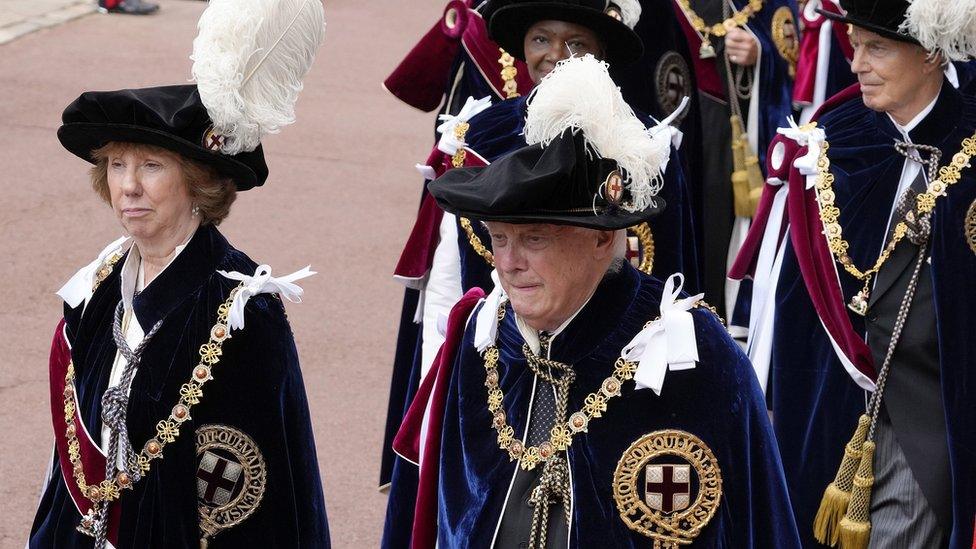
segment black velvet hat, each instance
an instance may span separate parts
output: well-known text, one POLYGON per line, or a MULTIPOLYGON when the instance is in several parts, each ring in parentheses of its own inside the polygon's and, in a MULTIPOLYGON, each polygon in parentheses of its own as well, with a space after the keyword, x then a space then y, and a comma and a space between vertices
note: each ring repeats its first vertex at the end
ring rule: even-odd
POLYGON ((195 84, 170 86, 99 92, 85 92, 67 107, 62 116, 63 124, 58 131, 58 138, 66 149, 86 161, 93 162, 91 152, 112 141, 141 143, 163 147, 191 159, 214 166, 220 174, 233 180, 238 190, 243 191, 263 184, 269 173, 260 144, 252 151, 229 155, 219 152, 224 138, 212 132, 213 125, 195 84))
POLYGON ((919 41, 909 34, 898 30, 905 21, 910 3, 906 0, 840 0, 840 6, 847 14, 841 15, 823 10, 818 7, 817 12, 827 18, 832 20, 857 26, 891 39, 918 45, 919 41))
POLYGON ((623 185, 621 171, 616 161, 600 158, 588 152, 583 134, 566 132, 544 147, 540 144, 524 147, 484 167, 452 169, 430 183, 428 189, 443 209, 457 215, 484 221, 498 221, 510 223, 541 223, 577 226, 601 230, 623 229, 643 222, 660 212, 666 206, 661 198, 654 198, 652 206, 637 212, 628 211, 621 206, 630 200, 629 191, 623 185))
POLYGON ((577 24, 592 29, 605 44, 607 48, 605 60, 613 65, 635 62, 643 53, 643 44, 640 38, 623 20, 634 16, 628 13, 622 21, 624 10, 619 4, 626 4, 627 10, 635 11, 639 18, 639 4, 634 0, 628 0, 617 3, 604 0, 492 0, 485 13, 488 24, 490 37, 514 57, 525 60, 524 42, 527 31, 535 23, 545 20, 558 20, 577 24))

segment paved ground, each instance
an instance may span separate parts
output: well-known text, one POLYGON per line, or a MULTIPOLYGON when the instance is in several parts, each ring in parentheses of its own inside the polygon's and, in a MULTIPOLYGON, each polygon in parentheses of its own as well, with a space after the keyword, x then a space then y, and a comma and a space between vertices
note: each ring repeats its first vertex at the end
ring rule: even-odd
MULTIPOLYGON (((420 189, 412 164, 426 157, 432 118, 399 103, 380 88, 380 81, 440 13, 443 0, 326 0, 328 36, 298 106, 298 123, 264 142, 272 175, 265 187, 242 194, 222 230, 237 247, 283 271, 310 264, 321 273, 306 282, 307 298, 304 304, 288 306, 306 377, 335 546, 341 548, 376 547, 386 499, 375 488, 396 322, 402 290, 389 277, 411 223, 420 189)), ((63 281, 121 233, 108 210, 88 188, 85 164, 61 149, 55 134, 62 109, 81 91, 185 82, 189 73, 191 43, 203 2, 163 0, 160 15, 146 18, 91 15, 25 35, 0 46, 0 259, 0 418, 0 548, 23 548, 52 444, 47 385, 47 356, 52 330, 60 315, 60 304, 54 293, 63 281)), ((11 25, 13 9, 22 10, 29 21, 76 3, 68 0, 0 1, 0 30, 11 25)))
POLYGON ((96 3, 92 0, 0 0, 0 44, 6 43, 40 29, 58 25, 96 11, 96 3))

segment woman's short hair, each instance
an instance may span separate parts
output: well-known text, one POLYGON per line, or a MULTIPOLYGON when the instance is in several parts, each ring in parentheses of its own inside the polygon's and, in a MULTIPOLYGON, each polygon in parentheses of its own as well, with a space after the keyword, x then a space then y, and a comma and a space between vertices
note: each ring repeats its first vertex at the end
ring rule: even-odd
POLYGON ((229 214, 230 208, 236 198, 237 190, 232 180, 221 176, 214 166, 193 160, 165 148, 147 144, 123 142, 111 142, 91 152, 95 164, 90 171, 92 188, 106 203, 111 204, 111 198, 107 177, 108 160, 110 155, 132 149, 167 153, 175 155, 179 160, 182 173, 190 194, 193 205, 198 209, 202 224, 211 223, 218 226, 229 214))

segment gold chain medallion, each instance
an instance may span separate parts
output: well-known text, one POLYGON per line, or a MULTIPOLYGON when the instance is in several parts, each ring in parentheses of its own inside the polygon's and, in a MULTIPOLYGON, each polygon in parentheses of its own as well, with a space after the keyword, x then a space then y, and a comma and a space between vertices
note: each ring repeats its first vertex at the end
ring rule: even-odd
POLYGON ((633 443, 623 454, 614 473, 613 484, 614 498, 622 520, 631 529, 653 539, 655 548, 671 549, 692 543, 714 516, 720 504, 722 493, 721 471, 712 450, 699 438, 687 432, 676 430, 662 430, 645 435, 633 443))
MULTIPOLYGON (((836 177, 830 172, 830 160, 828 156, 829 143, 825 141, 822 145, 817 165, 818 174, 815 188, 822 222, 829 250, 841 266, 852 276, 864 282, 863 288, 851 300, 848 307, 861 316, 866 315, 870 293, 870 285, 872 278, 889 258, 895 247, 908 234, 908 227, 904 219, 897 223, 887 244, 882 250, 872 267, 863 271, 856 266, 848 253, 851 244, 843 238, 843 229, 839 221, 841 210, 835 203, 836 196, 833 186, 836 177)), ((962 140, 961 150, 952 157, 951 163, 938 169, 938 178, 929 183, 925 192, 916 196, 916 203, 911 213, 915 219, 920 219, 929 215, 934 209, 938 198, 945 196, 948 188, 960 181, 962 170, 970 167, 970 159, 976 155, 976 133, 962 140)))
POLYGON ((967 212, 964 224, 965 235, 968 244, 972 251, 976 254, 976 200, 974 200, 967 212))
POLYGON ((202 545, 211 537, 244 521, 258 508, 263 497, 266 485, 266 466, 263 456, 252 438, 240 431, 226 425, 204 425, 196 430, 196 447, 198 462, 196 475, 202 545))

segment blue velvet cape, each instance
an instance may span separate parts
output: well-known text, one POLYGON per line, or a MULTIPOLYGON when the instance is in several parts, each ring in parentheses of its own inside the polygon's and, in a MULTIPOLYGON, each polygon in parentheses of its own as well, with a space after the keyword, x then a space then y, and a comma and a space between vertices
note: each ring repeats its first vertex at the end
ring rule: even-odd
MULTIPOLYGON (((306 396, 293 337, 281 300, 266 294, 251 298, 245 309, 245 327, 225 342, 220 362, 214 369, 214 379, 205 385, 204 396, 181 427, 179 438, 164 447, 163 459, 154 460, 150 472, 112 505, 122 505, 118 548, 159 548, 200 547, 196 472, 198 467, 194 431, 202 425, 223 424, 251 436, 264 458, 268 481, 259 508, 239 525, 223 531, 209 540, 211 549, 248 547, 329 548, 329 532, 306 396)), ((156 434, 156 423, 168 417, 199 359, 198 348, 208 340, 218 307, 238 283, 215 272, 221 270, 253 274, 257 264, 235 248, 212 226, 203 226, 174 261, 133 300, 134 311, 141 326, 150 327, 162 318, 163 325, 145 348, 142 363, 133 380, 128 409, 128 433, 136 450, 156 434)), ((64 307, 67 335, 71 345, 80 415, 97 444, 101 433, 101 398, 107 386, 117 349, 112 336, 113 314, 121 297, 120 273, 124 258, 93 295, 85 309, 64 307)), ((31 530, 29 547, 38 549, 92 548, 94 539, 75 531, 81 518, 67 490, 56 455, 52 478, 46 487, 31 530)))
MULTIPOLYGON (((773 417, 796 517, 806 547, 818 547, 812 536, 814 518, 824 490, 836 473, 844 449, 865 406, 865 393, 856 386, 836 357, 815 312, 800 273, 793 247, 788 244, 776 294, 777 313, 772 352, 770 382, 773 417)), ((976 172, 969 168, 962 171, 962 179, 938 200, 932 217, 931 266, 939 340, 942 382, 954 499, 951 548, 971 548, 976 500, 976 407, 971 399, 976 390, 976 378, 971 371, 976 362, 976 348, 970 320, 976 310, 976 292, 972 291, 976 268, 976 255, 965 242, 963 220, 976 195, 976 172)), ((872 265, 879 253, 905 159, 893 147, 894 140, 902 138, 886 114, 869 110, 859 96, 820 116, 817 124, 826 131, 840 221, 855 265, 872 265)), ((976 131, 976 102, 945 83, 933 111, 910 134, 913 142, 937 146, 943 151, 941 166, 960 150, 961 140, 976 131)), ((839 275, 845 299, 850 299, 862 285, 843 271, 839 275)), ((850 312, 854 329, 865 334, 864 318, 850 312)))
MULTIPOLYGON (((613 497, 612 483, 615 467, 628 446, 646 434, 662 429, 679 429, 698 436, 713 450, 722 473, 722 498, 716 514, 699 535, 694 546, 744 549, 752 547, 797 548, 799 542, 791 513, 780 460, 761 393, 751 365, 712 313, 698 308, 693 312, 700 360, 694 369, 668 373, 660 397, 648 389, 636 391, 633 382, 625 382, 622 396, 609 400, 604 417, 592 420, 587 433, 577 435, 569 451, 573 497, 573 515, 569 538, 571 547, 651 547, 651 539, 629 529, 620 518, 613 497)), ((484 361, 473 345, 474 319, 469 322, 454 369, 446 407, 440 461, 438 516, 440 548, 489 547, 504 506, 506 492, 518 466, 499 448, 487 406, 484 361)), ((578 376, 569 393, 569 412, 581 409, 585 396, 596 390, 612 370, 621 350, 647 322, 659 316, 662 282, 627 265, 619 274, 607 276, 575 319, 551 343, 551 358, 572 364, 578 376)), ((520 438, 525 431, 534 378, 522 354, 523 341, 510 307, 498 330, 500 384, 508 421, 520 438)))

